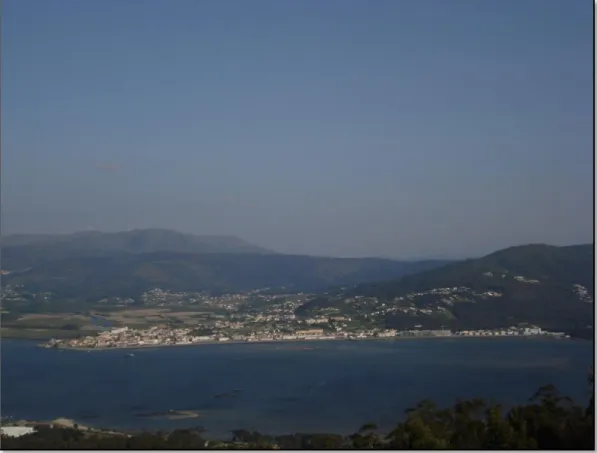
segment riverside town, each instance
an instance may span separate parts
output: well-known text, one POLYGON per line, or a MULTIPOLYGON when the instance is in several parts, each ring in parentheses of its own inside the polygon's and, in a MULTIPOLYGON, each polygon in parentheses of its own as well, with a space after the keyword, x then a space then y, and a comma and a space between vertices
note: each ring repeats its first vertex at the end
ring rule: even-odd
POLYGON ((96 336, 90 336, 77 339, 63 340, 53 339, 40 346, 48 348, 54 347, 59 348, 88 349, 123 348, 149 347, 203 344, 218 342, 261 342, 284 341, 317 340, 350 340, 382 338, 421 337, 485 337, 508 336, 548 336, 564 338, 569 337, 562 333, 545 331, 537 327, 512 328, 492 330, 469 330, 454 332, 447 330, 415 330, 397 331, 393 329, 380 329, 366 330, 350 335, 344 332, 327 333, 322 329, 313 329, 297 330, 290 334, 283 334, 275 331, 254 332, 248 335, 234 335, 228 336, 219 334, 205 335, 198 335, 192 329, 186 328, 175 329, 157 326, 144 330, 125 327, 111 329, 96 336))

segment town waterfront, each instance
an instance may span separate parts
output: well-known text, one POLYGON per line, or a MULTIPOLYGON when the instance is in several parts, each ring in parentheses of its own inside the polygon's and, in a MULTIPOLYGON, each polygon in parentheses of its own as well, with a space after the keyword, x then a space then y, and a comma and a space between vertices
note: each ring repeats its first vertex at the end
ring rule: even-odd
POLYGON ((90 426, 137 430, 200 426, 208 429, 206 436, 227 437, 230 430, 240 428, 275 433, 322 431, 342 433, 355 432, 364 422, 376 422, 385 430, 401 418, 404 409, 427 397, 442 405, 451 404, 457 399, 478 396, 508 405, 524 402, 542 385, 552 383, 583 406, 588 398, 587 372, 593 361, 593 344, 585 341, 513 338, 455 339, 447 338, 356 342, 347 341, 255 344, 226 344, 134 350, 134 356, 117 349, 85 354, 64 350, 36 348, 36 342, 9 340, 2 341, 2 413, 17 419, 44 420, 66 417, 90 426), (190 411, 199 418, 168 417, 168 411, 190 411))

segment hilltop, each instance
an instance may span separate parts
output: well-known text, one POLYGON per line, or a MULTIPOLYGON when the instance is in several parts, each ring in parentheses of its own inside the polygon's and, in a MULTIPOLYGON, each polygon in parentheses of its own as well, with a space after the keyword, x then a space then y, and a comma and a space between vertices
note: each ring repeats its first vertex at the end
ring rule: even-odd
MULTIPOLYGON (((105 297, 128 297, 137 298, 141 293, 156 287, 166 290, 224 292, 245 291, 267 287, 284 288, 289 291, 318 291, 337 286, 352 286, 360 282, 392 278, 444 264, 440 261, 404 262, 380 259, 321 258, 308 256, 275 254, 195 253, 156 252, 152 253, 114 253, 102 256, 72 256, 39 262, 23 272, 13 272, 3 277, 3 285, 23 285, 32 292, 52 292, 58 297, 68 298, 97 299, 105 297)), ((3 267, 7 264, 3 252, 3 267)))
POLYGON ((479 290, 494 287, 499 288, 512 282, 516 276, 551 284, 569 286, 577 284, 592 288, 593 284, 594 257, 592 244, 560 247, 540 244, 533 244, 506 248, 483 257, 450 263, 441 267, 390 281, 358 285, 353 292, 360 295, 376 295, 382 297, 393 297, 416 291, 422 291, 434 288, 450 286, 466 286, 479 290))
POLYGON ((581 245, 562 247, 543 245, 528 245, 508 248, 480 258, 456 262, 421 272, 382 282, 361 284, 347 291, 340 291, 335 296, 313 300, 301 308, 301 313, 311 315, 340 308, 364 315, 389 327, 410 328, 417 326, 428 328, 450 327, 455 328, 492 328, 522 323, 532 323, 545 328, 580 329, 593 324, 594 272, 593 245, 581 245), (346 300, 353 301, 348 306, 346 300))
POLYGON ((3 268, 14 268, 30 266, 42 261, 73 256, 107 255, 117 253, 141 253, 164 252, 195 253, 227 253, 274 254, 274 252, 252 244, 233 236, 190 235, 167 229, 135 229, 130 231, 116 232, 82 231, 71 234, 57 235, 10 235, 0 238, 0 244, 3 254, 3 268))
POLYGON ((506 248, 481 258, 456 262, 436 261, 397 261, 374 258, 328 258, 294 255, 238 253, 185 253, 166 251, 143 253, 122 252, 115 249, 89 254, 58 245, 47 246, 23 245, 3 249, 3 268, 11 272, 2 279, 3 286, 24 289, 17 291, 44 303, 68 301, 93 303, 106 298, 130 298, 142 305, 141 295, 155 288, 182 293, 206 292, 211 294, 238 293, 266 289, 277 294, 317 293, 292 310, 302 319, 346 315, 357 324, 400 329, 436 329, 442 326, 454 329, 490 329, 528 323, 550 330, 583 331, 593 325, 594 269, 593 245, 582 245, 563 247, 536 244, 506 248), (9 268, 6 263, 18 263, 29 262, 29 266, 9 268), (21 255, 23 248, 30 255, 21 255))

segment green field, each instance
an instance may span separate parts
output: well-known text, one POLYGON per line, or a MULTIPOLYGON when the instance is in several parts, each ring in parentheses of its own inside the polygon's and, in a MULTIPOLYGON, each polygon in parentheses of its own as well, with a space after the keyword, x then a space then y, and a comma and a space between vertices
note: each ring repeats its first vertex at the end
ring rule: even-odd
POLYGON ((2 327, 0 330, 0 338, 5 339, 11 338, 12 339, 46 340, 52 338, 58 338, 62 339, 78 337, 82 335, 90 335, 94 332, 88 331, 84 333, 78 330, 45 329, 18 328, 8 327, 2 327))

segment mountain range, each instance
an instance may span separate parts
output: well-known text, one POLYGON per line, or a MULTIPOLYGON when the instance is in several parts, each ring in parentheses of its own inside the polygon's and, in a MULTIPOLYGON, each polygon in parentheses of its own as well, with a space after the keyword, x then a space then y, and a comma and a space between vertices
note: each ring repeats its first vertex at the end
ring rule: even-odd
POLYGON ((2 240, 2 270, 11 272, 2 279, 5 284, 22 284, 32 290, 52 292, 62 297, 80 297, 84 298, 128 296, 135 297, 143 292, 156 287, 178 291, 201 291, 220 292, 249 290, 267 287, 282 287, 295 291, 317 291, 336 286, 354 285, 361 282, 393 278, 446 264, 446 260, 404 261, 370 258, 331 258, 278 254, 233 237, 191 236, 168 230, 135 230, 121 233, 86 232, 57 236, 8 236, 2 240))
POLYGON ((135 229, 122 232, 112 232, 84 231, 71 234, 55 235, 10 235, 0 238, 0 246, 4 248, 24 246, 28 247, 55 248, 75 254, 85 253, 90 254, 116 252, 141 253, 148 253, 160 251, 166 251, 186 253, 234 253, 273 254, 274 252, 252 244, 233 236, 196 235, 186 234, 166 229, 135 229))
POLYGON ((3 285, 22 285, 31 292, 50 292, 64 300, 95 301, 107 297, 137 297, 152 288, 176 291, 222 293, 268 288, 285 292, 317 292, 322 296, 300 308, 302 314, 317 313, 330 307, 352 309, 345 299, 370 298, 373 304, 367 311, 381 313, 387 327, 408 328, 416 324, 431 328, 443 326, 483 328, 529 322, 548 328, 585 328, 593 323, 594 273, 594 244, 559 247, 539 244, 511 247, 480 258, 457 261, 440 260, 404 261, 376 258, 330 258, 279 254, 232 237, 186 235, 168 230, 135 230, 121 233, 87 232, 61 236, 10 236, 2 239, 2 253, 3 285))

